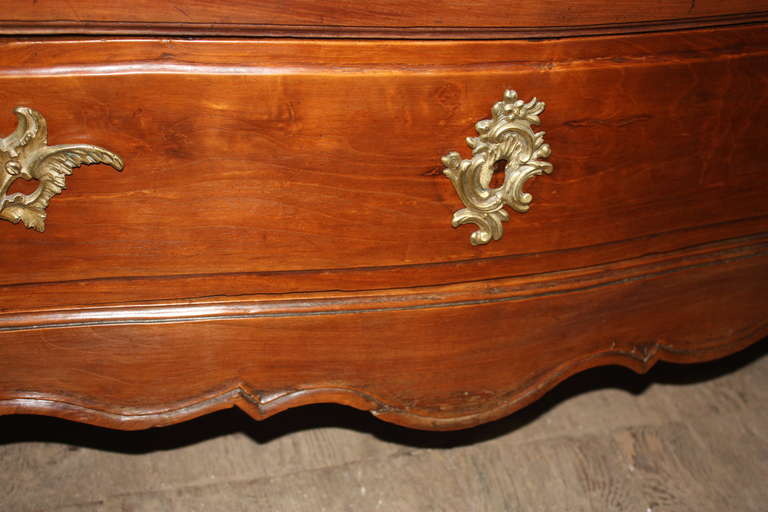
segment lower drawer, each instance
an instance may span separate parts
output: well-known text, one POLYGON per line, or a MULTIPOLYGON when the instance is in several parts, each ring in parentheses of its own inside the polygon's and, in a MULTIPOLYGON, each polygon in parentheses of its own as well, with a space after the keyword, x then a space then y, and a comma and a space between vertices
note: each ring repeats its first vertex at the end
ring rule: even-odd
MULTIPOLYGON (((0 130, 9 135, 19 122, 9 114, 16 105, 36 110, 47 120, 48 144, 91 144, 113 151, 124 163, 121 174, 104 165, 82 165, 66 178, 66 190, 49 198, 44 233, 0 220, 4 252, 0 277, 0 412, 44 412, 125 429, 164 424, 237 403, 259 418, 291 405, 333 400, 372 410, 384 418, 419 428, 460 428, 512 412, 577 370, 600 364, 625 364, 641 372, 659 357, 689 362, 725 354, 766 335, 768 184, 760 149, 768 130, 768 33, 763 25, 684 32, 542 41, 431 42, 106 39, 17 40, 0 43, 0 104, 7 108, 0 130), (465 206, 440 158, 454 150, 467 160, 472 153, 465 141, 509 88, 547 103, 540 120, 553 172, 525 181, 531 210, 522 214, 507 205, 502 237, 477 246, 469 242, 476 225, 451 226, 452 215, 465 206)), ((16 173, 10 147, 30 126, 2 147, 6 173, 16 173)), ((17 178, 5 194, 28 191, 17 178)), ((489 188, 504 181, 502 166, 491 179, 489 188)))

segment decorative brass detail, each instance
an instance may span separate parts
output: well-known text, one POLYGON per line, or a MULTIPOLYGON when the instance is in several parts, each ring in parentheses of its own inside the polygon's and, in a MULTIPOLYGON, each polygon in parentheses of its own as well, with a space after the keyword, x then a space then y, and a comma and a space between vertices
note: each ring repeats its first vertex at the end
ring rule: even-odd
POLYGON ((0 140, 0 217, 15 224, 22 221, 26 227, 41 232, 45 229, 46 208, 51 198, 66 188, 65 177, 71 174, 73 169, 84 164, 105 163, 120 171, 123 167, 123 161, 119 156, 105 149, 95 146, 83 144, 74 144, 47 146, 47 125, 44 116, 31 108, 20 106, 14 110, 19 122, 15 131, 9 136, 0 140), (39 185, 32 194, 15 193, 6 195, 10 187, 17 178, 39 181, 39 185))
POLYGON ((442 171, 452 182, 459 196, 466 207, 454 213, 452 223, 454 227, 468 223, 475 223, 479 228, 469 237, 472 245, 487 244, 491 239, 499 240, 504 232, 501 222, 510 219, 504 204, 521 213, 528 211, 532 198, 531 194, 524 192, 523 187, 527 180, 534 176, 552 172, 552 164, 539 160, 550 155, 550 147, 542 141, 545 131, 534 133, 531 126, 540 124, 539 114, 544 110, 545 104, 534 98, 528 103, 519 100, 515 90, 506 90, 502 101, 496 103, 492 109, 492 118, 479 121, 475 126, 479 136, 467 138, 467 143, 473 150, 472 158, 462 160, 458 152, 450 152, 441 159, 446 168, 442 171), (506 161, 504 183, 498 188, 490 188, 495 164, 502 160, 506 161))

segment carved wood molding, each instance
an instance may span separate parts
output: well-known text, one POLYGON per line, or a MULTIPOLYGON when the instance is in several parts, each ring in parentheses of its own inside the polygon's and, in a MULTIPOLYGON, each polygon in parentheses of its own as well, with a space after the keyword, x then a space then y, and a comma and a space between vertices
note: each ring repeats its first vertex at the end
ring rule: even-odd
POLYGON ((760 325, 734 331, 732 339, 709 341, 693 352, 675 350, 673 341, 639 346, 641 350, 615 350, 602 352, 564 363, 543 373, 523 387, 500 392, 487 397, 467 411, 434 409, 431 414, 415 413, 391 397, 373 395, 361 389, 326 387, 310 387, 289 390, 265 391, 255 390, 246 382, 214 392, 175 403, 126 408, 99 402, 98 397, 67 397, 46 393, 21 391, 0 397, 0 414, 35 414, 52 416, 114 429, 135 430, 174 424, 227 408, 238 407, 256 420, 262 420, 288 409, 310 404, 333 403, 352 407, 369 412, 382 420, 406 427, 425 430, 454 430, 468 428, 504 417, 530 404, 567 378, 587 369, 604 365, 620 365, 639 373, 645 373, 659 361, 690 363, 702 362, 733 354, 768 336, 768 322, 760 325))
POLYGON ((182 36, 189 35, 197 36, 331 38, 390 39, 520 39, 642 33, 693 28, 715 27, 768 21, 768 12, 761 11, 747 14, 731 14, 633 22, 579 25, 497 26, 369 26, 306 24, 287 24, 200 22, 148 22, 81 20, 0 20, 0 34, 12 35, 51 34, 148 35, 182 36))
POLYGON ((0 314, 0 333, 40 329, 131 324, 150 324, 267 318, 279 316, 331 315, 430 308, 458 307, 533 299, 575 293, 599 287, 610 287, 707 266, 718 265, 737 260, 765 256, 768 252, 768 232, 719 242, 699 245, 680 250, 654 254, 607 264, 522 276, 448 285, 382 290, 378 291, 263 295, 219 300, 185 300, 178 303, 155 303, 119 304, 96 307, 26 311, 11 311, 0 314))
POLYGON ((314 403, 332 402, 366 410, 386 421, 420 429, 446 430, 464 428, 499 418, 522 408, 571 375, 595 366, 618 364, 642 373, 659 361, 698 362, 728 355, 768 336, 764 280, 768 251, 768 233, 590 268, 538 276, 429 288, 289 300, 261 298, 230 304, 167 305, 87 311, 75 322, 76 311, 42 312, 2 316, 0 355, 8 359, 8 371, 0 377, 0 414, 23 413, 50 415, 112 428, 137 429, 174 423, 235 405, 259 420, 289 408, 314 403), (398 332, 375 336, 368 332, 371 322, 382 326, 404 321, 410 328, 445 319, 465 328, 457 336, 443 331, 439 340, 413 340, 401 345, 398 332), (321 339, 284 339, 280 334, 315 327, 345 330, 349 353, 368 355, 346 358, 327 352, 321 339), (371 377, 371 369, 389 365, 419 368, 430 365, 473 369, 445 380, 442 371, 423 376, 422 388, 414 389, 409 369, 390 382, 387 371, 371 377), (169 357, 183 374, 213 370, 203 393, 184 377, 166 390, 157 384, 167 378, 169 357), (659 327, 637 327, 661 307, 676 311, 659 327), (608 314, 605 307, 621 298, 632 299, 643 296, 608 314), (43 353, 51 360, 42 363, 25 355, 15 363, 18 352, 43 353), (498 326, 471 325, 478 315, 498 319, 498 326), (721 312, 721 304, 732 299, 746 306, 721 312), (379 360, 376 353, 382 342, 394 344, 379 360), (353 370, 339 375, 339 364, 355 366, 353 370), (230 343, 228 336, 245 333, 241 341, 230 343), (740 283, 714 294, 724 282, 740 283), (491 387, 482 384, 490 373, 495 376, 491 387), (279 335, 265 338, 261 333, 276 329, 279 335), (153 364, 150 381, 141 373, 153 364), (569 332, 581 338, 573 342, 563 335, 569 332), (530 317, 529 311, 541 312, 542 318, 530 317), (346 314, 354 314, 354 321, 343 321, 346 314), (455 337, 445 346, 445 336, 455 337))

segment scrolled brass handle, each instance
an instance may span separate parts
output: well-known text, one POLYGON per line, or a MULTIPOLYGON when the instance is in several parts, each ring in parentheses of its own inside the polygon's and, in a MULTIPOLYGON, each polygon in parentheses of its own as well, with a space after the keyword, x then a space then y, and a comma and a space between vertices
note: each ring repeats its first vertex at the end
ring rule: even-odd
POLYGON ((51 198, 66 189, 65 177, 71 174, 73 169, 84 164, 105 163, 120 171, 123 167, 123 161, 118 155, 100 147, 84 144, 72 144, 51 146, 47 146, 47 125, 44 116, 31 108, 21 106, 14 109, 19 121, 16 130, 9 136, 0 140, 0 218, 16 224, 21 221, 26 227, 41 232, 45 230, 46 208, 51 198), (17 193, 7 194, 14 181, 19 178, 38 181, 38 188, 30 194, 17 193))
POLYGON ((550 155, 550 146, 543 141, 544 132, 533 133, 532 125, 540 125, 539 115, 544 110, 545 104, 534 97, 528 104, 519 99, 515 90, 506 90, 502 101, 496 103, 492 109, 492 118, 479 121, 475 126, 479 136, 466 139, 473 152, 471 159, 462 159, 458 152, 450 152, 441 159, 446 168, 442 171, 452 182, 465 207, 455 212, 452 221, 454 227, 473 222, 479 228, 469 236, 472 245, 487 244, 491 239, 498 240, 503 236, 502 222, 509 219, 505 205, 520 213, 528 211, 532 198, 531 194, 524 192, 523 187, 532 176, 552 173, 552 165, 542 159, 550 155), (497 189, 490 186, 495 164, 500 161, 506 161, 504 182, 497 189))

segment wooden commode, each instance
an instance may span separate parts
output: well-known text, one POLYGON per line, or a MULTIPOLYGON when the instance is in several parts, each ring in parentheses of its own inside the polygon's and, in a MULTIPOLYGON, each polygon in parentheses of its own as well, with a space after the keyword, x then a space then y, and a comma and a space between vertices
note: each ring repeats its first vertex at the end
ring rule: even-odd
POLYGON ((235 405, 259 419, 301 404, 335 402, 370 411, 384 420, 419 429, 461 429, 509 415, 581 369, 617 363, 642 373, 658 361, 694 362, 723 357, 768 335, 768 0, 570 1, 320 1, 20 0, 7 8, 0 24, 0 346, 0 413, 45 414, 119 429, 138 429, 174 423, 235 405))

